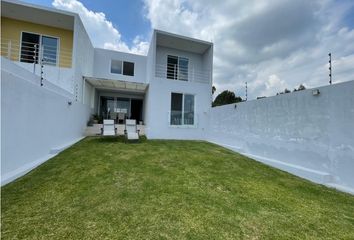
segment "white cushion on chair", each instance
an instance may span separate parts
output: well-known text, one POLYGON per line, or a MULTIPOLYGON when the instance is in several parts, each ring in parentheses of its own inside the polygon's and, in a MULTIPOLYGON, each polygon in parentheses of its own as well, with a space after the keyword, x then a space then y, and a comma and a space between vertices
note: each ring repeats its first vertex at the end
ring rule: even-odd
POLYGON ((114 120, 113 120, 108 119, 103 121, 103 136, 114 136, 116 135, 115 128, 114 120))
POLYGON ((139 138, 139 137, 138 133, 134 132, 128 132, 127 135, 127 139, 130 140, 138 140, 139 138))
POLYGON ((103 119, 103 124, 105 125, 109 124, 113 124, 114 126, 114 120, 109 119, 105 119, 104 121, 103 119))

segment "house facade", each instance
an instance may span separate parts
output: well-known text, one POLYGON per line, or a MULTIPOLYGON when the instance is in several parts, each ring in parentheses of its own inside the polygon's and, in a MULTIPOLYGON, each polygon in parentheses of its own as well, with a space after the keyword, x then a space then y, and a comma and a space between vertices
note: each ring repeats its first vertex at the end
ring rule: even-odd
POLYGON ((1 56, 56 85, 71 94, 73 101, 81 102, 90 107, 91 113, 102 119, 113 119, 118 123, 123 123, 125 119, 136 119, 139 125, 144 125, 147 138, 197 139, 201 139, 207 127, 207 116, 210 112, 211 104, 212 71, 213 57, 213 43, 178 35, 158 30, 153 30, 149 50, 146 56, 98 48, 94 48, 82 22, 78 14, 16 1, 4 0, 2 4, 1 29, 1 56))

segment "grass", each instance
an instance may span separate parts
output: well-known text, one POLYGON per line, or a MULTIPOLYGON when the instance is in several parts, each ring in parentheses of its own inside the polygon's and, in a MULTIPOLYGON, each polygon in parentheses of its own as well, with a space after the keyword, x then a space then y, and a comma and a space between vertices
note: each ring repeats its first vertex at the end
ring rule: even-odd
POLYGON ((138 144, 126 144, 115 138, 86 138, 18 180, 2 188, 1 222, 3 239, 354 239, 354 197, 307 181, 259 163, 246 157, 209 143, 193 141, 144 141, 138 144))

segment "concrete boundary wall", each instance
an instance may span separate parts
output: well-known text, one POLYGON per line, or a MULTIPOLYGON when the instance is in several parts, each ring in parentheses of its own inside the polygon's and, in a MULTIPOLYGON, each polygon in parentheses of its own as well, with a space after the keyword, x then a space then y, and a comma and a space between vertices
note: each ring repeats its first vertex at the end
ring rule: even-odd
POLYGON ((210 115, 207 140, 241 153, 262 162, 315 182, 327 185, 348 192, 354 193, 354 81, 318 88, 320 95, 313 95, 312 89, 256 100, 212 108, 210 115))
POLYGON ((21 69, 24 72, 17 71, 19 66, 12 64, 1 68, 1 186, 23 175, 40 164, 44 162, 83 137, 90 111, 89 107, 73 100, 70 95, 66 96, 52 86, 42 87, 38 84, 38 77, 32 73, 21 69))

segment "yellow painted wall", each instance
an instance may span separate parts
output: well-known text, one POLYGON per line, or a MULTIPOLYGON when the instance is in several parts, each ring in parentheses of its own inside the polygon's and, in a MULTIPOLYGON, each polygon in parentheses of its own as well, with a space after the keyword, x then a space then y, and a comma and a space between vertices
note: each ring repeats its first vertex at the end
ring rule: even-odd
POLYGON ((15 61, 19 61, 19 55, 21 47, 21 31, 33 33, 40 34, 53 37, 58 37, 60 50, 59 57, 59 67, 72 67, 72 59, 73 37, 73 31, 54 27, 27 22, 3 17, 1 17, 1 55, 8 55, 8 43, 11 39, 11 59, 15 61))

